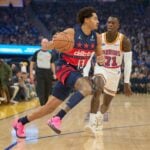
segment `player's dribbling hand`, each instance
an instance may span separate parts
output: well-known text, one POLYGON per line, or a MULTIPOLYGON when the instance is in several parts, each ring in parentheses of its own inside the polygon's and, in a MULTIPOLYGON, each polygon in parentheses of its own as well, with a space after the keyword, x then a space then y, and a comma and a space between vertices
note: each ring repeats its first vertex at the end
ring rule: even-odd
POLYGON ((97 56, 96 60, 99 65, 104 65, 105 61, 105 59, 104 55, 101 55, 97 56))
POLYGON ((132 91, 129 83, 124 83, 124 94, 127 96, 131 96, 132 95, 132 91))

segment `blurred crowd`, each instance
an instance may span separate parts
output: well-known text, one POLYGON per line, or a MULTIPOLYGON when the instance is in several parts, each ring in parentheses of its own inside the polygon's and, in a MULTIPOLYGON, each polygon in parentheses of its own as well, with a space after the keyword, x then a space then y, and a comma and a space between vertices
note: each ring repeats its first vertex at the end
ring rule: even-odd
MULTIPOLYGON (((98 0, 91 0, 77 1, 79 0, 68 2, 70 1, 62 0, 58 2, 57 1, 46 3, 36 2, 30 4, 34 12, 38 18, 44 25, 46 29, 48 29, 50 35, 58 30, 62 30, 67 27, 73 27, 76 21, 75 15, 79 9, 85 6, 94 6, 97 10, 100 21, 100 25, 99 30, 100 33, 105 31, 105 26, 108 16, 113 15, 119 16, 121 25, 120 31, 129 37, 132 43, 133 59, 133 68, 131 78, 132 90, 136 93, 150 93, 150 27, 150 6, 147 0, 142 0, 122 0, 124 1, 119 0, 113 3, 107 2, 103 3, 98 0)), ((9 8, 0 8, 0 43, 7 44, 22 44, 39 45, 40 43, 42 33, 39 32, 32 22, 28 20, 27 14, 25 12, 25 8, 14 8, 10 6, 9 8)), ((35 89, 30 84, 28 76, 26 72, 20 72, 16 71, 12 76, 11 90, 16 86, 23 87, 25 92, 24 99, 30 99, 29 93, 35 89), (24 84, 22 84, 20 79, 23 79, 24 84), (14 78, 18 78, 17 84, 14 78), (27 91, 26 88, 31 91, 27 91)), ((119 92, 123 92, 123 80, 121 80, 119 88, 119 92)), ((20 99, 20 97, 15 96, 15 100, 20 99)), ((12 93, 12 99, 10 98, 13 102, 14 97, 12 93)), ((10 66, 13 68, 13 65, 10 66)))
POLYGON ((33 23, 28 21, 26 13, 25 13, 23 8, 18 8, 8 7, 10 8, 5 7, 1 7, 0 10, 0 43, 9 44, 28 44, 32 45, 39 44, 39 38, 40 38, 39 34, 37 30, 32 24, 33 23))
POLYGON ((10 64, 8 64, 2 59, 0 59, 0 103, 10 103, 15 104, 21 101, 27 101, 35 97, 36 97, 36 93, 35 86, 34 84, 31 84, 27 70, 27 62, 20 62, 18 65, 14 63, 10 64))

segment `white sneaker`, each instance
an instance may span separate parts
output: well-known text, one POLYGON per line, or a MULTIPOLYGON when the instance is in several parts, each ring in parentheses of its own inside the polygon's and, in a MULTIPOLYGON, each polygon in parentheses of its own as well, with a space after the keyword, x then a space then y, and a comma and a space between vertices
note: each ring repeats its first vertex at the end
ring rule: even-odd
POLYGON ((87 134, 88 132, 88 135, 96 137, 95 136, 96 132, 96 128, 97 124, 96 114, 90 113, 89 123, 85 126, 85 130, 87 134))
POLYGON ((96 127, 96 131, 99 131, 103 129, 103 114, 102 113, 98 111, 96 115, 97 126, 96 127))

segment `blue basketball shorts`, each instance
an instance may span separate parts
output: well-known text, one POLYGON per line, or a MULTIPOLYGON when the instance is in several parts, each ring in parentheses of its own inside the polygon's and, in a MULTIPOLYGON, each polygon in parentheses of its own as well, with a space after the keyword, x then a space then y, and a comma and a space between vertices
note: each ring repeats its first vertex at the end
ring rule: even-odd
POLYGON ((54 96, 59 99, 63 101, 67 98, 74 88, 76 82, 79 78, 83 77, 81 73, 82 72, 76 71, 72 71, 68 76, 64 84, 60 81, 57 81, 53 89, 52 94, 54 96))

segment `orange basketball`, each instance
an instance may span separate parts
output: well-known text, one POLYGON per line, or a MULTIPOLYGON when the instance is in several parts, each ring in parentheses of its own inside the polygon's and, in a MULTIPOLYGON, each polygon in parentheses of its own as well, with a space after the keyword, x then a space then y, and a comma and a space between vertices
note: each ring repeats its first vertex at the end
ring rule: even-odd
POLYGON ((61 33, 57 33, 55 36, 54 34, 53 40, 54 48, 61 52, 68 51, 74 47, 74 36, 70 34, 68 34, 64 32, 60 32, 61 33))

